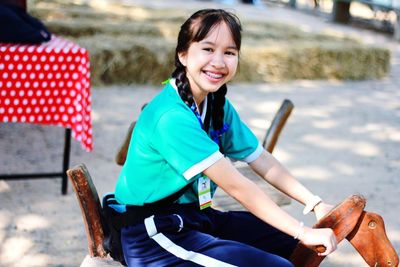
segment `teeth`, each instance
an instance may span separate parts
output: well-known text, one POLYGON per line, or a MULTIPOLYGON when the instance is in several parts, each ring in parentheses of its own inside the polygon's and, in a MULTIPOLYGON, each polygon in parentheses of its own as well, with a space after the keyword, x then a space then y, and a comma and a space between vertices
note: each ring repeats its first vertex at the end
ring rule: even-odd
POLYGON ((217 78, 221 78, 224 76, 221 74, 217 74, 209 72, 205 72, 206 74, 212 78, 219 79, 217 78))

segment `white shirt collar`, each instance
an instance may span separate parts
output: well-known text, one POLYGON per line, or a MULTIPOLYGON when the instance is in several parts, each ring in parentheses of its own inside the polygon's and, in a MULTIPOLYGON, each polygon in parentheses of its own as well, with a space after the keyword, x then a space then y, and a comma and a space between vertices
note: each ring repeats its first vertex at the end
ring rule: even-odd
MULTIPOLYGON (((204 122, 207 110, 207 106, 208 98, 206 97, 202 103, 202 107, 201 119, 204 124, 204 122)), ((176 84, 176 80, 175 78, 171 78, 170 81, 171 86, 173 87, 178 94, 179 96, 178 90, 176 84)), ((196 102, 195 103, 198 111, 199 110, 200 110, 196 102)))

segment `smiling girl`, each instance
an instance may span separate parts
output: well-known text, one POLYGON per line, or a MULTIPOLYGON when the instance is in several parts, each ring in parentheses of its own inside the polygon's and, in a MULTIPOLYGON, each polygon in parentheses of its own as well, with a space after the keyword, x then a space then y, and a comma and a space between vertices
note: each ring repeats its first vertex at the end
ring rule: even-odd
POLYGON ((227 84, 234 76, 237 70, 241 45, 241 24, 236 16, 224 10, 206 9, 194 13, 181 27, 176 48, 175 67, 172 77, 161 92, 144 108, 135 127, 130 144, 126 161, 120 174, 116 187, 115 195, 118 202, 126 206, 127 215, 122 222, 121 241, 126 264, 132 266, 292 266, 288 259, 299 241, 307 245, 323 245, 327 250, 319 255, 327 255, 335 250, 337 242, 331 229, 314 229, 307 227, 281 209, 253 182, 236 170, 229 159, 245 161, 263 179, 305 206, 305 212, 313 210, 319 219, 333 207, 324 203, 301 184, 269 153, 265 151, 249 128, 243 123, 232 105, 226 97, 227 84), (217 187, 220 187, 244 206, 249 212, 228 211, 224 212, 212 209, 212 197, 217 187))

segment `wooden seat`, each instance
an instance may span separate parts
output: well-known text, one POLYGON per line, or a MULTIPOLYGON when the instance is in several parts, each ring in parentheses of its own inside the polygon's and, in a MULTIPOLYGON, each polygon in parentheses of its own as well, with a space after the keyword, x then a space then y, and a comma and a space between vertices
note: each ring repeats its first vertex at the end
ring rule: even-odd
MULTIPOLYGON (((77 197, 78 202, 80 206, 86 232, 89 254, 82 263, 80 267, 101 266, 123 266, 118 262, 112 260, 106 252, 103 246, 104 234, 105 225, 101 217, 101 203, 96 189, 88 170, 84 164, 80 164, 68 170, 67 173, 77 197)), ((284 100, 280 108, 276 114, 267 132, 262 145, 270 152, 272 152, 276 144, 283 127, 293 108, 292 102, 288 100, 284 100)), ((131 136, 136 122, 132 122, 129 128, 123 143, 116 156, 116 162, 120 165, 124 164, 131 136)))

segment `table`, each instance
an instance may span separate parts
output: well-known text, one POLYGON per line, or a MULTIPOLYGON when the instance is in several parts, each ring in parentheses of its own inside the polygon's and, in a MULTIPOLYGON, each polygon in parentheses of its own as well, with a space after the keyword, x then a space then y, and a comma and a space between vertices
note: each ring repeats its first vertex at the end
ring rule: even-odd
POLYGON ((82 148, 91 152, 93 148, 92 136, 89 56, 87 50, 70 41, 54 35, 49 42, 38 45, 6 44, 0 42, 0 122, 7 123, 30 123, 46 125, 55 125, 66 128, 65 135, 63 166, 62 173, 14 174, 0 175, 0 179, 43 178, 62 177, 62 193, 66 195, 67 187, 67 177, 65 172, 68 168, 70 151, 70 136, 80 142, 82 148))

